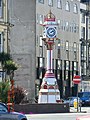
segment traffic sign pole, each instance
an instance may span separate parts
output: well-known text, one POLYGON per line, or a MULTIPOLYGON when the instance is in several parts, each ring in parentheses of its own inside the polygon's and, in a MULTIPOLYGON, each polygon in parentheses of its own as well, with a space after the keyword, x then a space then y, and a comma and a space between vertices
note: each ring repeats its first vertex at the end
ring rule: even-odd
POLYGON ((79 75, 75 75, 73 78, 74 85, 75 84, 77 84, 77 113, 78 111, 78 85, 81 81, 81 77, 79 75))
POLYGON ((77 113, 78 111, 78 83, 77 85, 77 113))

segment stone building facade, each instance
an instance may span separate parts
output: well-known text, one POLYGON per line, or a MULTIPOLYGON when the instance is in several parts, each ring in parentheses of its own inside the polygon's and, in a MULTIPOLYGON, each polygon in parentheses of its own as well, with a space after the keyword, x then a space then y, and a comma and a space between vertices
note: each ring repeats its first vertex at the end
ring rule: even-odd
POLYGON ((42 40, 43 28, 41 24, 44 22, 44 16, 49 12, 50 8, 52 12, 56 17, 56 18, 58 25, 58 38, 59 39, 55 40, 55 45, 53 55, 53 70, 56 76, 59 87, 61 97, 67 97, 72 95, 76 95, 77 87, 77 86, 73 84, 73 76, 77 74, 79 75, 80 73, 80 53, 79 35, 79 31, 80 9, 80 1, 72 0, 74 1, 68 0, 69 1, 61 0, 56 0, 58 1, 50 0, 37 0, 36 3, 36 58, 37 76, 37 89, 39 88, 42 81, 42 79, 45 73, 46 63, 46 48, 43 41, 42 40))
MULTIPOLYGON (((8 14, 8 4, 7 0, 2 0, 4 1, 0 0, 0 53, 4 52, 7 53, 9 52, 8 43, 8 36, 9 30, 11 26, 9 23, 8 14)), ((1 63, 0 65, 0 81, 1 83, 4 77, 5 79, 5 74, 2 74, 5 72, 2 70, 1 63)))

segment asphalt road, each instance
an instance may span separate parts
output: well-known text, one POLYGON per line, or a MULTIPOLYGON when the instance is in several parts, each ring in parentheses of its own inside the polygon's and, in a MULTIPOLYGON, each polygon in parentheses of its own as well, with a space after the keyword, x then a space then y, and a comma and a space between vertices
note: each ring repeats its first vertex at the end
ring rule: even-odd
POLYGON ((76 113, 78 112, 77 111, 75 108, 71 107, 70 109, 71 113, 60 113, 52 114, 54 113, 50 114, 32 114, 28 115, 30 114, 26 115, 28 119, 29 120, 76 120, 76 118, 77 116, 90 115, 90 107, 83 107, 81 108, 81 112, 76 113))
POLYGON ((39 114, 27 115, 28 120, 76 120, 76 117, 79 116, 87 115, 87 113, 57 113, 55 114, 39 114))

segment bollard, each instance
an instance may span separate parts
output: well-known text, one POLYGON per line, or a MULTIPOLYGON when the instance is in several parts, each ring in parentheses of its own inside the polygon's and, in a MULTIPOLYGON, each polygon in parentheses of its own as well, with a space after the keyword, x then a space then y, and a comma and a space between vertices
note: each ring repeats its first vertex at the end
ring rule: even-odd
POLYGON ((74 99, 74 107, 76 110, 78 106, 77 99, 74 99))

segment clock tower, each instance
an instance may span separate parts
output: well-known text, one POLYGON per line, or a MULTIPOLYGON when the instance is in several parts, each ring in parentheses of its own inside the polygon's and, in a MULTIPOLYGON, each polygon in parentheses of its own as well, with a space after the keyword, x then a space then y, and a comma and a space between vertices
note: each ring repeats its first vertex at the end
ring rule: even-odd
POLYGON ((45 17, 43 26, 44 30, 43 31, 43 37, 42 39, 45 43, 47 50, 47 61, 46 72, 42 82, 41 87, 39 93, 38 103, 55 103, 60 102, 60 92, 58 88, 57 81, 53 72, 52 67, 52 54, 53 50, 54 42, 57 36, 57 23, 55 19, 55 16, 52 14, 51 9, 50 11, 45 17))

